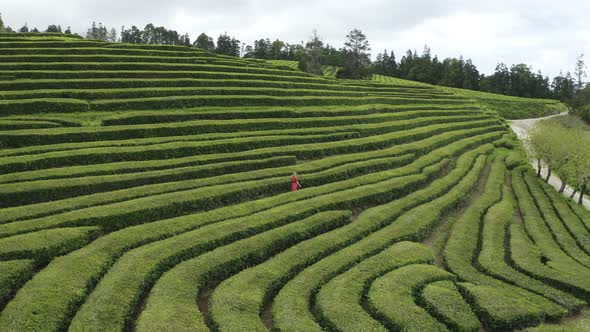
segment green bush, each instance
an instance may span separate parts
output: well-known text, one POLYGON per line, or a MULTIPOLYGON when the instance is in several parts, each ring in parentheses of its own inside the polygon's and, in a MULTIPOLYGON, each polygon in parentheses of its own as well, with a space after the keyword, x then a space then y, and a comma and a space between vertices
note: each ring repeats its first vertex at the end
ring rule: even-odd
POLYGON ((409 264, 432 263, 434 259, 434 255, 428 247, 411 242, 400 242, 371 257, 365 259, 350 269, 331 280, 319 290, 315 300, 320 322, 331 330, 350 331, 358 331, 367 330, 376 331, 380 330, 387 331, 384 327, 364 310, 361 303, 373 280, 393 270, 409 264))
POLYGON ((479 285, 475 285, 468 283, 458 283, 460 291, 477 313, 480 318, 488 328, 496 330, 509 330, 537 325, 545 318, 546 311, 536 306, 531 306, 529 301, 519 297, 515 297, 513 291, 507 288, 479 285))
MULTIPOLYGON (((110 269, 109 276, 102 277, 102 285, 93 292, 84 304, 95 303, 103 310, 114 310, 113 321, 104 321, 105 324, 116 324, 122 327, 126 318, 146 283, 164 271, 157 268, 176 263, 217 247, 280 225, 312 215, 319 211, 344 208, 348 209, 369 204, 374 204, 406 194, 424 182, 426 175, 411 175, 367 185, 363 177, 355 178, 347 181, 348 185, 341 183, 317 187, 255 201, 245 205, 253 206, 262 213, 253 214, 251 209, 245 210, 244 206, 231 206, 197 215, 192 215, 166 220, 175 225, 178 221, 183 225, 153 228, 156 233, 180 234, 178 227, 188 230, 196 229, 168 239, 146 245, 117 260, 117 266, 110 269), (99 295, 104 291, 116 291, 118 299, 116 305, 103 306, 99 303, 108 299, 99 295), (109 278, 124 288, 111 288, 109 278), (129 272, 130 264, 136 265, 132 280, 129 272), (231 219, 232 216, 247 213, 245 217, 231 219), (121 277, 126 280, 122 283, 115 281, 121 277), (227 221, 209 224, 220 219, 227 221), (116 272, 120 265, 122 274, 116 272), (135 259, 137 253, 142 260, 135 259), (286 204, 291 200, 294 204, 286 204), (304 198, 314 198, 299 201, 304 198)), ((120 256, 130 245, 130 241, 139 241, 144 244, 156 234, 147 230, 164 221, 143 225, 148 227, 139 232, 130 227, 103 237, 78 251, 59 260, 69 265, 81 258, 83 263, 85 254, 95 257, 92 266, 86 264, 76 265, 76 272, 68 275, 69 281, 64 284, 63 279, 56 285, 51 276, 53 268, 62 269, 56 259, 43 271, 47 279, 37 273, 36 283, 27 283, 14 300, 9 303, 0 317, 0 329, 35 325, 40 318, 45 327, 58 326, 62 320, 69 315, 69 309, 72 303, 78 303, 83 297, 90 281, 101 275, 109 265, 99 262, 106 258, 111 263, 113 255, 120 256), (52 295, 52 303, 27 302, 27 291, 37 292, 36 299, 45 295, 39 293, 38 283, 43 284, 42 288, 49 290, 53 293, 56 287, 66 292, 57 297, 52 295), (109 247, 95 252, 111 240, 109 247), (26 303, 19 304, 21 297, 26 303), (31 314, 38 319, 32 319, 31 314)), ((390 179, 393 171, 382 175, 390 179)), ((77 314, 83 313, 84 309, 77 314)))
MULTIPOLYGON (((583 240, 583 244, 588 246, 590 243, 587 230, 582 227, 576 229, 583 232, 577 239, 569 232, 573 230, 567 228, 568 225, 572 225, 578 221, 574 219, 570 220, 560 217, 554 208, 550 199, 545 194, 540 184, 539 178, 527 172, 525 175, 525 181, 538 209, 542 216, 552 235, 554 240, 565 253, 587 269, 586 272, 590 272, 590 255, 588 255, 588 251, 584 251, 581 240, 583 240), (584 235, 586 235, 584 240, 584 235)), ((564 210, 562 214, 567 213, 564 210)))
POLYGON ((516 270, 505 262, 505 257, 510 254, 510 247, 504 248, 507 241, 507 232, 512 221, 515 207, 515 202, 510 187, 505 185, 503 188, 503 194, 502 201, 490 208, 485 215, 483 222, 481 251, 479 254, 477 261, 482 270, 489 275, 497 279, 502 280, 546 297, 572 311, 580 309, 584 302, 569 294, 554 288, 538 280, 516 270))
MULTIPOLYGON (((237 157, 231 154, 231 158, 215 155, 211 158, 207 157, 197 156, 165 160, 143 161, 94 165, 57 168, 0 175, 0 183, 9 183, 39 180, 78 177, 96 175, 136 172, 206 164, 235 160, 246 160, 256 158, 270 158, 274 156, 298 154, 302 157, 317 155, 322 151, 325 153, 323 157, 337 155, 337 151, 334 151, 335 145, 328 150, 324 144, 315 144, 303 145, 286 152, 284 148, 268 148, 245 153, 237 157)), ((341 153, 356 153, 362 155, 372 155, 376 154, 386 156, 400 155, 417 152, 421 155, 425 155, 448 144, 457 143, 451 146, 476 146, 498 138, 504 133, 495 127, 476 127, 472 129, 455 130, 439 133, 435 131, 428 134, 417 136, 416 133, 429 132, 429 128, 423 128, 409 131, 409 137, 403 140, 404 145, 384 144, 380 146, 384 153, 379 152, 362 145, 353 150, 346 150, 341 153)), ((405 138, 401 135, 397 134, 398 138, 405 138)))
MULTIPOLYGON (((272 96, 304 96, 365 97, 371 95, 380 95, 390 97, 412 97, 420 99, 428 96, 418 94, 398 93, 387 92, 381 93, 357 91, 344 91, 313 89, 292 89, 237 87, 205 87, 193 88, 187 87, 169 88, 157 87, 159 88, 107 89, 97 89, 75 90, 62 89, 56 90, 41 90, 0 92, 0 99, 10 100, 19 99, 48 98, 66 98, 92 100, 109 99, 125 99, 182 96, 236 96, 249 95, 272 96)), ((441 99, 437 96, 433 96, 429 99, 441 99)))
POLYGON ((166 63, 160 62, 156 63, 150 62, 143 63, 139 62, 70 62, 58 62, 52 63, 34 62, 30 63, 20 62, 0 62, 0 71, 43 71, 47 70, 60 71, 87 71, 91 70, 98 71, 123 71, 127 70, 140 71, 198 71, 213 72, 236 73, 244 73, 302 77, 310 77, 306 73, 294 71, 282 70, 259 67, 232 66, 205 64, 197 64, 166 63))
MULTIPOLYGON (((480 126, 484 123, 498 125, 495 120, 479 115, 434 116, 428 117, 426 112, 424 117, 415 116, 413 120, 406 114, 382 114, 351 116, 342 116, 329 118, 315 117, 287 119, 235 119, 223 121, 217 120, 197 120, 180 123, 145 124, 140 126, 134 125, 110 126, 95 128, 56 128, 48 130, 25 130, 5 132, 0 133, 0 144, 6 147, 24 147, 34 145, 43 145, 78 142, 102 141, 189 135, 213 133, 220 133, 288 129, 295 130, 303 128, 337 127, 333 132, 350 132, 361 131, 367 134, 384 134, 405 128, 410 129, 422 126, 438 128, 437 123, 456 123, 448 127, 460 125, 474 127, 480 126)), ((244 133, 251 136, 253 133, 244 133)), ((402 132, 399 136, 407 134, 402 132)), ((304 134, 305 130, 298 133, 304 134)))
POLYGON ((36 232, 0 239, 0 258, 4 260, 19 259, 34 259, 38 265, 42 265, 47 263, 56 256, 70 252, 87 244, 92 240, 100 235, 100 229, 97 227, 75 227, 71 228, 61 228, 36 232))
POLYGON ((179 158, 197 155, 202 156, 203 164, 230 160, 245 159, 243 158, 231 158, 232 154, 246 154, 254 149, 273 148, 295 146, 303 144, 320 144, 324 142, 335 142, 358 138, 358 134, 354 132, 344 132, 322 135, 291 135, 233 138, 223 140, 175 142, 133 147, 101 147, 69 151, 60 151, 22 156, 5 157, 0 162, 0 172, 7 173, 36 170, 45 168, 120 162, 139 160, 153 160, 171 158, 179 158))
POLYGON ((14 290, 19 288, 23 284, 34 274, 34 260, 24 260, 18 260, 0 261, 0 307, 3 308, 9 298, 14 294, 14 290))
POLYGON ((170 50, 138 49, 119 49, 104 47, 78 47, 77 46, 65 48, 60 47, 48 48, 25 47, 9 48, 10 47, 0 49, 0 55, 37 55, 41 56, 48 55, 88 55, 92 56, 97 55, 127 55, 150 56, 181 57, 208 57, 212 54, 196 49, 190 51, 170 50))
POLYGON ((590 299, 590 277, 584 271, 584 267, 580 268, 578 263, 563 253, 547 230, 542 217, 534 204, 533 200, 528 191, 522 173, 524 168, 518 168, 512 171, 512 184, 525 225, 512 224, 510 230, 511 262, 516 268, 542 280, 552 286, 566 291, 586 300, 590 299), (549 266, 541 262, 551 261, 549 266))
MULTIPOLYGON (((198 257, 194 262, 189 260, 180 265, 194 264, 199 267, 192 272, 206 272, 207 277, 197 281, 203 283, 211 279, 220 278, 230 275, 251 264, 259 263, 271 256, 299 242, 338 227, 349 221, 351 213, 347 211, 329 211, 314 215, 306 219, 260 233, 263 229, 249 231, 254 235, 242 240, 236 236, 236 241, 208 252, 198 257)), ((168 259, 166 263, 159 263, 155 265, 150 254, 135 256, 152 269, 149 274, 139 278, 127 278, 129 272, 124 268, 119 271, 119 265, 114 266, 98 285, 78 311, 71 322, 70 329, 77 330, 82 330, 89 324, 97 328, 110 330, 123 329, 130 321, 134 305, 139 304, 130 302, 138 302, 143 287, 139 286, 153 283, 168 267, 181 262, 181 259, 168 259), (121 290, 113 289, 109 284, 122 276, 127 280, 121 290), (113 291, 118 295, 106 298, 93 294, 110 293, 113 291), (109 313, 108 319, 103 319, 95 314, 101 312, 109 313)), ((214 248, 215 238, 208 239, 206 236, 198 238, 196 242, 202 242, 204 247, 214 248), (211 242, 208 246, 207 239, 211 242)), ((165 252, 171 249, 162 244, 160 250, 165 252)), ((191 253, 185 253, 183 258, 190 257, 191 253)), ((192 256, 199 249, 193 249, 192 256)), ((225 236, 231 236, 231 231, 225 236)), ((193 308, 194 306, 194 292, 193 294, 193 308)), ((136 259, 133 263, 139 263, 136 259)))
POLYGON ((47 98, 43 99, 15 100, 0 100, 0 115, 4 116, 16 114, 17 115, 35 113, 51 113, 74 112, 84 112, 89 110, 89 103, 83 100, 68 99, 52 98, 47 98))
MULTIPOLYGON (((252 214, 281 204, 280 208, 268 210, 267 214, 277 216, 278 211, 302 212, 316 209, 309 203, 328 204, 327 200, 315 198, 309 201, 301 202, 297 208, 285 203, 306 197, 311 198, 322 193, 324 189, 338 190, 338 194, 333 197, 334 201, 341 202, 343 197, 352 198, 346 190, 342 191, 342 182, 331 186, 324 186, 287 194, 210 211, 200 214, 159 221, 124 229, 100 238, 73 254, 67 255, 54 260, 30 282, 26 284, 12 301, 8 304, 0 318, 0 324, 5 328, 10 324, 11 328, 33 324, 41 324, 46 328, 59 325, 72 314, 70 308, 81 302, 94 284, 93 280, 97 280, 108 269, 114 258, 135 246, 192 230, 207 224, 250 215, 255 219, 261 217, 252 214), (61 272, 66 266, 71 273, 65 275, 61 272)), ((225 227, 245 227, 244 221, 236 218, 235 223, 219 223, 225 227)), ((409 179, 400 178, 389 182, 411 186, 409 179)), ((440 158, 438 153, 432 153, 422 158, 429 160, 440 158)), ((349 181, 352 187, 361 183, 354 179, 349 181)), ((463 145, 462 149, 474 147, 471 142, 463 145)), ((446 152, 457 153, 458 145, 446 152)), ((369 194, 365 187, 361 187, 358 191, 369 194)), ((376 201, 373 196, 370 201, 376 201)), ((390 173, 390 177, 397 173, 390 173)))
POLYGON ((368 293, 368 304, 370 312, 382 322, 389 330, 410 331, 448 331, 445 326, 434 318, 423 308, 417 305, 414 298, 416 294, 425 286, 430 283, 442 280, 454 280, 455 276, 448 272, 434 266, 417 264, 403 267, 388 273, 382 277, 378 278, 372 285, 368 293))
POLYGON ((470 307, 465 301, 454 284, 450 281, 439 281, 430 284, 425 287, 420 294, 417 302, 421 304, 426 310, 454 331, 468 332, 469 331, 477 332, 481 330, 481 324, 470 307))
POLYGON ((456 197, 474 183, 479 176, 485 164, 485 156, 481 156, 475 160, 479 154, 489 151, 492 146, 482 146, 461 156, 457 162, 456 168, 446 176, 431 183, 428 187, 414 192, 401 199, 369 209, 360 214, 355 222, 369 221, 373 223, 378 222, 387 225, 378 231, 374 231, 370 236, 366 236, 359 241, 328 257, 301 272, 284 286, 275 298, 273 306, 273 322, 275 327, 283 331, 318 330, 319 327, 309 309, 310 300, 321 286, 329 280, 363 259, 375 254, 389 246, 393 243, 406 240, 421 241, 437 223, 443 211, 447 207, 443 203, 447 203, 449 198, 456 197))
MULTIPOLYGON (((3 209, 3 213, 0 217, 0 223, 23 218, 17 211, 21 211, 27 216, 48 214, 47 208, 35 204, 34 209, 18 207, 21 205, 26 205, 37 202, 48 202, 50 211, 69 210, 75 209, 76 203, 70 202, 64 206, 56 200, 71 197, 85 196, 90 194, 141 186, 141 188, 129 197, 122 192, 111 193, 106 197, 108 201, 121 201, 127 198, 147 196, 162 193, 196 188, 193 182, 202 182, 210 185, 225 183, 219 177, 227 173, 226 178, 232 179, 235 183, 238 179, 249 180, 246 174, 239 178, 231 173, 235 173, 296 164, 296 159, 289 156, 263 159, 232 161, 215 164, 161 170, 147 171, 125 174, 77 177, 66 181, 62 179, 21 182, 0 185, 0 196, 5 201, 4 205, 12 205, 16 207, 3 209), (148 185, 155 185, 160 183, 164 185, 157 187, 144 187, 148 185), (218 177, 217 179, 203 180, 210 177, 218 177)), ((264 171, 269 177, 276 172, 276 167, 270 171, 264 171)), ((260 179, 262 171, 256 173, 260 179)), ((97 200, 95 206, 103 201, 97 200)), ((80 200, 88 202, 86 197, 80 200)))
POLYGON ((357 106, 340 106, 320 109, 312 107, 295 108, 281 107, 247 109, 243 108, 225 108, 223 112, 216 108, 204 109, 199 109, 199 113, 189 108, 173 112, 169 110, 131 111, 121 115, 114 115, 102 119, 103 126, 136 124, 149 124, 167 122, 187 121, 196 119, 209 120, 224 120, 246 118, 252 119, 257 118, 288 118, 334 116, 346 116, 395 113, 400 117, 407 115, 414 117, 423 116, 436 116, 445 113, 449 115, 481 115, 480 111, 468 105, 464 106, 444 105, 434 106, 426 104, 389 106, 389 105, 370 104, 357 106))
MULTIPOLYGON (((444 262, 449 270, 465 281, 484 287, 491 287, 512 297, 514 303, 520 303, 518 310, 524 311, 529 310, 534 314, 529 323, 533 325, 540 319, 536 316, 541 313, 541 318, 546 316, 553 319, 560 318, 567 314, 568 311, 540 296, 522 289, 500 281, 480 272, 472 263, 477 254, 478 244, 478 236, 481 222, 487 210, 501 200, 501 190, 505 177, 506 169, 503 156, 497 156, 494 161, 487 181, 484 193, 468 207, 465 211, 454 223, 444 251, 444 262)), ((495 320, 488 320, 498 315, 503 315, 502 312, 489 311, 478 315, 484 324, 493 328, 496 324, 495 320)), ((494 293, 488 295, 490 301, 503 302, 504 298, 499 295, 494 301, 494 293)))
MULTIPOLYGON (((171 63, 204 64, 216 59, 203 56, 198 57, 194 55, 190 57, 184 56, 163 56, 141 55, 96 54, 72 54, 71 50, 62 50, 63 54, 48 55, 45 51, 41 54, 34 54, 0 55, 0 63, 25 63, 29 66, 33 63, 37 63, 86 62, 99 62, 103 63, 120 62, 126 63, 131 62, 149 63, 153 62, 166 64, 171 63)), ((241 64, 241 63, 231 62, 229 63, 241 64)))

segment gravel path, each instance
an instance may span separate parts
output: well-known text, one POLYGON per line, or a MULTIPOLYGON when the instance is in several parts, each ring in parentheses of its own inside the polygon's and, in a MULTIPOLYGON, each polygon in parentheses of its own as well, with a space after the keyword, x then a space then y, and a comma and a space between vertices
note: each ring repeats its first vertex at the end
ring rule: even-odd
MULTIPOLYGON (((558 115, 554 115, 541 118, 526 119, 518 120, 511 120, 511 127, 512 129, 520 139, 524 139, 528 137, 528 132, 534 127, 535 123, 541 120, 552 118, 554 117, 569 114, 565 112, 558 115)), ((561 181, 556 175, 552 175, 549 182, 557 191, 561 186, 561 181)), ((572 194, 573 189, 568 185, 563 193, 568 197, 572 194)), ((583 200, 583 205, 588 209, 590 209, 590 201, 585 196, 583 200)), ((543 167, 541 173, 545 177, 547 173, 546 167, 543 167)), ((577 202, 579 198, 579 194, 576 194, 574 198, 577 202)), ((536 161, 531 161, 531 164, 536 168, 536 161)))

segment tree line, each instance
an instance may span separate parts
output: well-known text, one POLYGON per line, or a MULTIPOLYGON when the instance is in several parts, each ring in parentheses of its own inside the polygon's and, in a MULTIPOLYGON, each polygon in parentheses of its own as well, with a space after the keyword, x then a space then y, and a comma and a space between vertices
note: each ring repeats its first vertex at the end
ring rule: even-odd
MULTIPOLYGON (((493 74, 487 76, 481 73, 471 59, 465 59, 461 56, 442 59, 432 53, 429 47, 425 46, 421 54, 409 49, 398 61, 394 52, 385 50, 371 61, 370 44, 364 33, 356 28, 346 36, 345 44, 338 48, 324 42, 315 30, 307 42, 289 43, 279 39, 261 38, 254 41, 253 45, 247 45, 236 38, 223 33, 215 41, 212 36, 202 33, 192 42, 188 33, 182 34, 174 30, 148 23, 142 30, 134 25, 129 28, 122 27, 119 32, 100 23, 92 22, 86 33, 85 38, 115 42, 195 46, 219 54, 239 57, 272 60, 287 60, 298 61, 300 70, 321 75, 323 66, 332 66, 340 68, 336 77, 360 79, 368 78, 373 74, 379 74, 426 83, 520 97, 557 99, 567 103, 575 110, 581 110, 584 105, 590 104, 590 91, 584 90, 585 67, 582 54, 578 59, 574 72, 561 73, 552 79, 526 64, 516 64, 509 66, 501 62, 497 65, 493 74)), ((61 25, 49 25, 43 32, 62 32, 61 25)), ((26 24, 17 31, 26 32, 41 32, 36 28, 30 30, 26 24)), ((0 16, 0 31, 14 31, 9 27, 5 27, 0 16)), ((590 111, 580 112, 590 120, 590 111)), ((72 34, 69 26, 63 33, 72 34)))
POLYGON ((579 204, 582 204, 583 197, 587 191, 590 180, 590 138, 584 130, 577 128, 566 128, 554 121, 542 121, 534 127, 527 140, 527 148, 530 155, 537 160, 537 174, 540 178, 543 165, 547 168, 547 174, 544 181, 548 182, 553 173, 557 174, 562 181, 559 191, 561 193, 565 190, 567 183, 572 183, 574 190, 570 196, 572 199, 576 192, 580 192, 579 204))

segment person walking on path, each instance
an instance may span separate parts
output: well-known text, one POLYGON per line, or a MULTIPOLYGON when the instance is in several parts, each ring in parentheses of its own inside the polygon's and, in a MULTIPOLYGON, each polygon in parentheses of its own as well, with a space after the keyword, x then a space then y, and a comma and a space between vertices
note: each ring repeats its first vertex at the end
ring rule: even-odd
POLYGON ((298 177, 296 172, 294 172, 291 178, 291 187, 293 192, 297 191, 299 187, 300 189, 301 187, 301 186, 298 180, 298 177))

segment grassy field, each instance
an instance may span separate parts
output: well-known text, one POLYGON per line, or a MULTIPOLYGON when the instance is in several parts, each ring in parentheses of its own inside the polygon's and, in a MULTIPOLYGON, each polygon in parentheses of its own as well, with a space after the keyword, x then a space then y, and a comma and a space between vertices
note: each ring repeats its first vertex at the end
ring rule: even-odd
POLYGON ((579 309, 587 311, 590 289, 590 212, 570 203, 535 177, 501 114, 542 115, 547 109, 533 110, 530 101, 494 96, 513 111, 498 113, 484 99, 424 84, 383 77, 363 81, 343 80, 306 74, 285 63, 232 58, 180 46, 115 44, 50 35, 38 39, 19 34, 16 39, 0 35, 0 331, 179 331, 183 330, 252 331, 365 331, 513 330, 551 323, 568 328, 579 309), (291 193, 291 175, 297 171, 302 189, 291 193))

